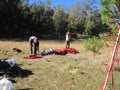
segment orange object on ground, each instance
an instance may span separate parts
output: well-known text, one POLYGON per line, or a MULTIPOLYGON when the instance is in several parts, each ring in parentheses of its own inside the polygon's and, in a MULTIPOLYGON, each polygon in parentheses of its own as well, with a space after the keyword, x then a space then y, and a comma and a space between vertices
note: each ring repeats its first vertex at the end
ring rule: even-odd
POLYGON ((28 55, 23 58, 27 59, 31 59, 42 58, 42 56, 38 55, 28 55))

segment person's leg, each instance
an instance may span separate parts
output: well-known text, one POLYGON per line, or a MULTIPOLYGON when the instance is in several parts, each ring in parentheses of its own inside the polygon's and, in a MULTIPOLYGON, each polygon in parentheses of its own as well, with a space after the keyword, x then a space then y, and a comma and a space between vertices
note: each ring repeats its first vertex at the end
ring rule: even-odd
POLYGON ((66 42, 66 48, 69 48, 70 46, 70 41, 68 39, 66 42))
POLYGON ((36 45, 36 52, 39 52, 39 42, 37 42, 36 45))
POLYGON ((37 46, 34 42, 34 54, 38 54, 36 53, 37 51, 37 46))
POLYGON ((30 45, 30 52, 32 55, 33 51, 33 47, 32 49, 33 45, 33 40, 29 41, 30 45))
POLYGON ((68 46, 68 41, 66 41, 66 49, 68 46))
POLYGON ((68 49, 70 46, 70 41, 68 41, 68 49))

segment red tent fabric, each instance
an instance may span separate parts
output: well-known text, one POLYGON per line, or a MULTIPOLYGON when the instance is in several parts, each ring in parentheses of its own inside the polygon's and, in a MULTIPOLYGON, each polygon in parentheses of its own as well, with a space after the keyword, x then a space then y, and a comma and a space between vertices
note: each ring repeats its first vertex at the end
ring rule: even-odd
POLYGON ((72 48, 66 48, 65 51, 70 54, 76 54, 77 53, 76 49, 72 48))
POLYGON ((55 54, 59 55, 63 55, 67 54, 66 51, 66 49, 55 49, 55 54))
POLYGON ((78 51, 76 49, 72 48, 64 48, 62 49, 55 49, 55 53, 57 54, 61 54, 59 55, 64 54, 76 54, 78 51))

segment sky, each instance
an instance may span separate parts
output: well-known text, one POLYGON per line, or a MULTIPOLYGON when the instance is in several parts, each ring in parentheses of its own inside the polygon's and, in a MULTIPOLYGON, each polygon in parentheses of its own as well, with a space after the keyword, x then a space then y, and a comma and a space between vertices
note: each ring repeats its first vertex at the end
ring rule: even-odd
MULTIPOLYGON (((51 7, 55 7, 57 5, 64 5, 65 7, 69 7, 74 3, 79 0, 51 0, 51 7)), ((38 1, 36 0, 29 0, 31 4, 32 3, 38 1)), ((42 2, 46 2, 46 0, 41 0, 42 2)), ((81 0, 83 1, 85 0, 81 0)))
POLYGON ((69 7, 70 6, 78 0, 52 0, 51 4, 53 5, 51 6, 55 6, 60 4, 60 5, 64 4, 66 6, 64 7, 69 7))

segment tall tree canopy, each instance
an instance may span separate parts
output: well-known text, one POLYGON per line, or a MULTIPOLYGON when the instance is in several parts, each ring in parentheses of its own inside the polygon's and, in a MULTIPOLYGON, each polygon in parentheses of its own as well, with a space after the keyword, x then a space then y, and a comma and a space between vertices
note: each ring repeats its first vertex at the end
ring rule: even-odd
POLYGON ((46 2, 42 2, 42 0, 38 0, 30 5, 29 0, 1 0, 0 3, 0 18, 1 22, 0 27, 0 37, 23 37, 28 37, 32 35, 35 35, 39 37, 63 38, 67 30, 71 30, 76 33, 90 35, 96 35, 105 30, 106 26, 103 26, 105 25, 101 23, 100 14, 97 8, 94 7, 95 1, 96 0, 85 0, 83 1, 79 0, 74 3, 69 7, 65 8, 64 5, 58 5, 53 8, 51 8, 51 0, 46 0, 46 2), (102 29, 100 28, 103 27, 102 29))

